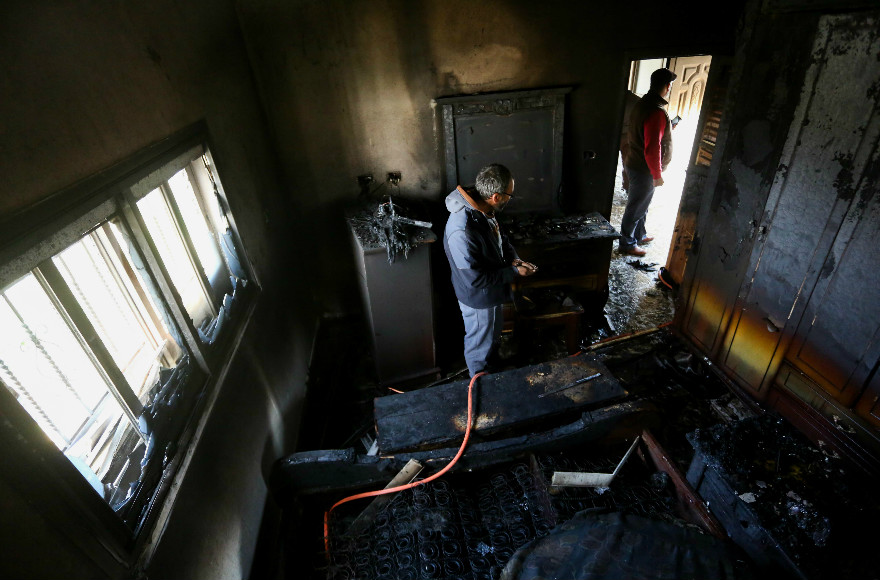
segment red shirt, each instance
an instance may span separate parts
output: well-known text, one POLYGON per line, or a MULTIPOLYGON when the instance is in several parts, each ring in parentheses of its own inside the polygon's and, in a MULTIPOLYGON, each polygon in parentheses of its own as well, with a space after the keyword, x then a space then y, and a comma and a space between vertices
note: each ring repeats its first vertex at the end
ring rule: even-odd
POLYGON ((650 114, 643 124, 644 138, 645 147, 644 152, 645 159, 649 169, 654 179, 660 179, 662 163, 661 141, 665 132, 667 120, 666 116, 663 111, 658 109, 650 114))

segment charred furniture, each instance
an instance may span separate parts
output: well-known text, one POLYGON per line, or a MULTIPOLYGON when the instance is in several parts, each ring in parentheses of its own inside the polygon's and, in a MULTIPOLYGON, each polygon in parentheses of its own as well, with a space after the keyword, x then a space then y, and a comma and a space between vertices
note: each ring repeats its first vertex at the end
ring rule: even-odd
POLYGON ((417 225, 419 221, 408 218, 392 219, 398 211, 390 200, 354 208, 348 212, 347 221, 350 230, 364 309, 371 333, 374 361, 379 382, 384 385, 399 384, 437 374, 434 335, 434 314, 429 245, 437 240, 430 228, 417 225))
MULTIPOLYGON (((743 468, 756 462, 767 474, 757 479, 773 487, 777 464, 780 478, 825 490, 816 474, 838 474, 841 460, 808 449, 810 442, 745 437, 747 419, 758 417, 705 363, 665 329, 614 340, 592 350, 596 358, 581 355, 492 375, 497 383, 477 385, 476 428, 460 461, 440 479, 398 494, 370 517, 370 528, 350 535, 351 522, 367 510, 368 499, 343 504, 330 515, 330 556, 325 555, 320 523, 325 511, 345 495, 382 488, 413 459, 423 465, 422 479, 439 471, 456 455, 463 433, 464 384, 435 385, 408 394, 379 397, 371 422, 378 430, 377 453, 352 448, 301 451, 276 462, 268 486, 284 510, 303 515, 295 524, 299 539, 290 543, 299 551, 291 556, 291 565, 301 566, 304 558, 316 557, 314 578, 380 577, 421 577, 422 569, 436 578, 495 577, 530 541, 551 536, 551 528, 582 520, 584 514, 599 524, 607 512, 625 514, 620 531, 627 535, 644 522, 628 520, 628 514, 675 522, 678 529, 700 527, 700 543, 713 537, 731 544, 737 528, 765 526, 779 543, 787 538, 774 530, 781 521, 797 518, 783 512, 760 518, 728 518, 722 510, 734 502, 746 503, 740 496, 751 490, 724 475, 726 490, 715 494, 706 482, 718 482, 727 456, 743 468), (555 389, 594 398, 577 404, 568 400, 574 414, 544 409, 520 424, 498 422, 497 395, 508 387, 526 415, 534 400, 544 402, 555 389), (551 475, 557 471, 611 473, 636 436, 641 437, 637 449, 608 489, 553 488, 551 475), (591 389, 591 380, 565 388, 605 366, 617 387, 626 387, 623 399, 591 389), (425 440, 418 441, 413 428, 383 435, 392 408, 399 419, 410 408, 412 421, 424 425, 425 440), (703 481, 684 478, 689 466, 705 467, 703 481), (731 442, 735 452, 720 452, 711 442, 731 442), (697 451, 687 436, 696 429, 701 434, 697 451), (765 461, 779 449, 782 464, 765 461), (580 378, 565 382, 563 374, 576 371, 580 378), (797 454, 808 461, 786 463, 797 454), (390 452, 387 446, 406 450, 390 452)), ((833 515, 828 545, 815 553, 826 559, 823 570, 871 570, 870 534, 848 545, 834 540, 840 524, 852 539, 860 530, 845 520, 852 511, 833 515)), ((864 510, 856 520, 869 521, 878 513, 874 501, 855 500, 855 482, 841 478, 828 481, 841 488, 826 495, 834 502, 856 501, 864 510)), ((818 508, 801 513, 809 519, 814 512, 829 513, 799 487, 782 491, 781 510, 807 505, 786 493, 792 491, 818 508)), ((688 574, 683 570, 663 570, 659 559, 656 571, 638 577, 713 577, 719 568, 688 574)), ((750 568, 755 545, 733 551, 737 572, 725 571, 727 579, 750 568)), ((787 576, 757 557, 758 569, 750 578, 764 578, 772 569, 780 579, 787 576)), ((874 577, 868 574, 809 576, 814 570, 806 570, 807 578, 874 577)), ((656 550, 662 543, 647 542, 644 550, 656 550)))
POLYGON ((596 212, 585 214, 576 214, 565 216, 508 216, 502 220, 514 246, 521 258, 540 266, 535 275, 517 280, 514 290, 555 287, 567 289, 583 307, 588 317, 601 313, 607 299, 610 262, 613 242, 620 235, 603 216, 596 212))
MULTIPOLYGON (((490 163, 500 163, 510 168, 514 176, 516 197, 507 207, 500 218, 521 258, 540 266, 537 274, 519 281, 515 289, 558 287, 573 291, 587 318, 601 313, 608 295, 608 276, 612 243, 619 235, 600 213, 564 215, 561 208, 563 142, 565 100, 570 88, 558 88, 441 98, 435 100, 440 118, 445 158, 445 175, 446 191, 472 183, 480 168, 490 163)), ((549 324, 576 324, 580 316, 578 312, 524 313, 517 311, 530 326, 549 324), (569 317, 561 322, 559 314, 565 314, 569 317)))

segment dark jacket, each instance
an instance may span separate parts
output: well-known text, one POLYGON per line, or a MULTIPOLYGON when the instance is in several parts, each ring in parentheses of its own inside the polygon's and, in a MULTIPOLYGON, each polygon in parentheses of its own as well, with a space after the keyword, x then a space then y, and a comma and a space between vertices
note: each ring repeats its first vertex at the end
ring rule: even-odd
POLYGON ((662 113, 666 121, 666 125, 660 145, 661 149, 661 169, 665 170, 671 160, 672 152, 672 127, 667 113, 664 108, 669 103, 655 92, 647 92, 639 102, 634 105, 629 122, 629 151, 624 163, 627 168, 646 173, 651 172, 644 155, 645 147, 645 138, 643 129, 645 122, 650 116, 658 111, 662 113))
POLYGON ((471 196, 459 187, 448 195, 445 202, 450 213, 444 233, 444 248, 450 265, 452 281, 456 296, 459 301, 473 308, 489 308, 512 300, 510 283, 517 276, 516 269, 510 264, 518 256, 502 231, 502 252, 498 247, 488 219, 484 213, 475 208, 479 207, 488 213, 491 209, 475 194, 471 196))

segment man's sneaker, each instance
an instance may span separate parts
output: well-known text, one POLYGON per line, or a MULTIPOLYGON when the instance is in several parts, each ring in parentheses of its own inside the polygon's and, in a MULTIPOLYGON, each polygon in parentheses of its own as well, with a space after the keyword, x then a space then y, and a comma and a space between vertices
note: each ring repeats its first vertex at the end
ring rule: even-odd
POLYGON ((619 253, 629 255, 641 257, 646 255, 647 252, 636 245, 635 246, 623 247, 619 247, 618 250, 619 253))

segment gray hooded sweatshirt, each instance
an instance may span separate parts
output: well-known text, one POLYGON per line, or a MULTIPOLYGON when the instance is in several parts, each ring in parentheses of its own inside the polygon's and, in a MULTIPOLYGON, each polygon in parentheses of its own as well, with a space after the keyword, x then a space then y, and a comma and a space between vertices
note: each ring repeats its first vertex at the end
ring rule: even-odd
POLYGON ((452 282, 457 299, 462 303, 473 308, 489 308, 513 300, 510 285, 517 275, 517 270, 510 264, 519 257, 503 232, 496 233, 491 220, 491 208, 474 193, 469 193, 459 186, 446 197, 445 204, 450 213, 444 233, 444 248, 450 265, 452 282), (500 233, 500 248, 498 241, 498 233, 500 233))

